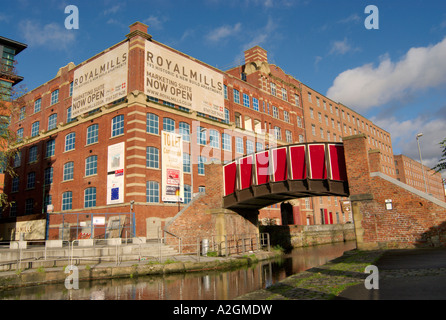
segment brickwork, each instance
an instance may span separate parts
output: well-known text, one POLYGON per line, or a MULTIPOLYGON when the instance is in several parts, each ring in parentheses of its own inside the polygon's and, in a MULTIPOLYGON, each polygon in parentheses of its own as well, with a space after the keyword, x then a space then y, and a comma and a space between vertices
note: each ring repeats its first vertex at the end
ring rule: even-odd
POLYGON ((210 163, 206 165, 206 193, 199 196, 167 224, 165 229, 169 233, 182 238, 182 243, 196 243, 197 239, 210 239, 215 237, 216 241, 223 242, 225 236, 230 237, 234 235, 251 234, 258 234, 258 211, 252 211, 236 212, 222 208, 223 190, 223 166, 219 163, 210 163))
POLYGON ((344 138, 344 144, 350 192, 350 198, 353 203, 353 210, 358 246, 361 249, 392 248, 402 248, 446 245, 446 204, 426 194, 404 184, 380 172, 373 171, 380 167, 378 163, 380 158, 379 152, 368 153, 366 149, 366 138, 364 134, 344 138), (391 207, 386 207, 386 201, 391 200, 391 207))

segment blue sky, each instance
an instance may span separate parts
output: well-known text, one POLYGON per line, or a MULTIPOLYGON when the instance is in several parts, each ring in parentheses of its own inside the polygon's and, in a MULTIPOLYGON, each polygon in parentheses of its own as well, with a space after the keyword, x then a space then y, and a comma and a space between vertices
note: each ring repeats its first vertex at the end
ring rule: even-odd
POLYGON ((55 77, 58 69, 72 61, 77 64, 124 39, 132 22, 139 21, 146 23, 153 38, 209 64, 224 70, 243 62, 243 51, 257 44, 268 51, 269 61, 321 93, 354 109, 391 133, 395 155, 401 153, 419 160, 415 136, 419 132, 425 133, 421 140, 423 163, 433 167, 441 156, 440 141, 446 138, 446 6, 445 0, 366 0, 230 0, 186 1, 174 0, 118 1, 112 0, 74 1, 47 0, 43 1, 23 0, 7 1, 3 5, 0 14, 0 35, 29 44, 28 48, 17 57, 19 74, 25 77, 24 83, 29 90, 55 77), (79 30, 67 30, 64 26, 66 5, 75 4, 79 10, 79 30), (364 22, 368 15, 364 11, 367 5, 375 5, 379 10, 379 30, 365 29, 364 22))

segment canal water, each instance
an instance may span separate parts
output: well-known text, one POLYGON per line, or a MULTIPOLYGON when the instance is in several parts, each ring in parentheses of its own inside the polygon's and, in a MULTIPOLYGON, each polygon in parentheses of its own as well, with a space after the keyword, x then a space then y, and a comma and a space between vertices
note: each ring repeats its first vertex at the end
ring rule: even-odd
POLYGON ((355 241, 323 245, 305 248, 297 248, 285 256, 272 260, 260 262, 252 266, 230 271, 217 271, 195 272, 158 276, 144 276, 129 278, 85 281, 79 282, 79 289, 66 290, 64 283, 37 286, 8 290, 0 292, 0 299, 5 300, 228 300, 259 289, 266 288, 279 281, 289 276, 326 263, 331 260, 342 255, 346 251, 355 249, 356 245, 355 241))

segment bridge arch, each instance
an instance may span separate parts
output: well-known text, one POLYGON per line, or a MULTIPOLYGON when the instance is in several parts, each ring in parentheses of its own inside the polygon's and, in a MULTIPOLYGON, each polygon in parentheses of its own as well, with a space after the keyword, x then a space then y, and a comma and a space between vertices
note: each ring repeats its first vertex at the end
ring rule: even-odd
POLYGON ((343 143, 315 142, 313 143, 304 143, 281 146, 261 151, 240 157, 224 165, 223 170, 224 191, 223 204, 224 208, 233 210, 248 209, 258 210, 267 206, 288 200, 305 197, 322 196, 335 196, 348 197, 349 193, 344 152, 343 143))

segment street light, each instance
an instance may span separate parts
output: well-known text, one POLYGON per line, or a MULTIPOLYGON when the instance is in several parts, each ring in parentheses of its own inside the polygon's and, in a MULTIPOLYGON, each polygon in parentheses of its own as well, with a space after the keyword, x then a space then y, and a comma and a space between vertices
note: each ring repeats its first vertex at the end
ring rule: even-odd
POLYGON ((416 136, 416 138, 418 146, 419 153, 421 166, 423 177, 425 188, 425 192, 428 193, 426 181, 424 172, 424 168, 423 165, 421 152, 419 140, 420 137, 423 136, 423 133, 418 133, 416 136))

